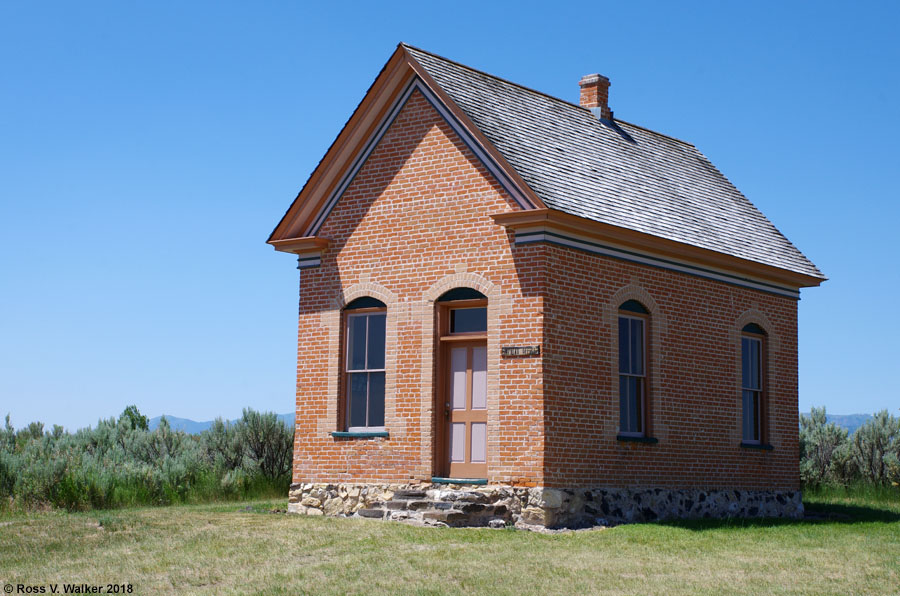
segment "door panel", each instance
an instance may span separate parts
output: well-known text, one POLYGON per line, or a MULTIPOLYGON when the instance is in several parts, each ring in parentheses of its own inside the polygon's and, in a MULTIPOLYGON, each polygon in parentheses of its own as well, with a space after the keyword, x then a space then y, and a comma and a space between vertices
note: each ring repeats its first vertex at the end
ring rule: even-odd
POLYGON ((446 399, 445 410, 447 429, 447 476, 457 478, 485 478, 487 473, 487 352, 484 340, 453 344, 445 349, 446 399))
POLYGON ((455 347, 451 349, 450 382, 451 408, 458 410, 462 410, 466 409, 467 393, 467 363, 468 349, 464 347, 455 347))
POLYGON ((471 443, 470 450, 472 463, 486 463, 486 423, 476 422, 471 423, 471 443))
POLYGON ((486 347, 473 347, 472 352, 472 409, 486 409, 487 385, 487 352, 486 347))
POLYGON ((465 463, 465 449, 466 423, 451 423, 450 444, 450 461, 453 463, 465 463))

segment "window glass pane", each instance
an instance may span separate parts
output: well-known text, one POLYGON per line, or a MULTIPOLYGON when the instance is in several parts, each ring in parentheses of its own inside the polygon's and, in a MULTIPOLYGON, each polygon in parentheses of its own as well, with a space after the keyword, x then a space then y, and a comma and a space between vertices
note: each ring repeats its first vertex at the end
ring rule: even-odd
POLYGON ((637 433, 642 432, 642 408, 640 403, 643 385, 643 380, 639 378, 622 375, 620 378, 620 422, 619 424, 620 432, 627 433, 637 433))
POLYGON ((630 347, 631 349, 631 374, 642 375, 644 366, 643 361, 643 321, 638 319, 630 319, 631 327, 630 347))
POLYGON ((385 356, 385 326, 386 314, 372 314, 368 316, 368 332, 367 369, 372 370, 383 369, 385 356))
POLYGON ((348 418, 350 427, 366 427, 366 421, 367 373, 352 373, 348 375, 349 385, 349 414, 348 418))
POLYGON ((366 337, 366 316, 352 316, 348 318, 348 370, 365 370, 366 337))
POLYGON ((752 440, 751 422, 749 412, 750 392, 745 390, 742 393, 742 437, 744 441, 752 440))
POLYGON ((626 373, 630 372, 629 352, 628 340, 629 338, 629 319, 620 316, 618 320, 619 332, 619 373, 626 373))
POLYGON ((759 405, 759 392, 751 392, 751 398, 750 403, 752 415, 752 435, 754 441, 761 441, 760 432, 759 405))
POLYGON ((751 383, 750 387, 754 389, 760 389, 760 342, 757 340, 750 340, 750 379, 751 383))
POLYGON ((750 340, 747 338, 742 338, 742 359, 741 357, 742 365, 742 387, 745 388, 750 386, 750 340))
POLYGON ((369 377, 368 400, 368 427, 379 427, 384 426, 385 385, 385 372, 376 372, 374 373, 368 373, 369 377))
POLYGON ((761 389, 761 342, 756 339, 744 337, 742 340, 742 388, 751 389, 757 390, 761 389))
POLYGON ((632 410, 634 413, 632 424, 634 429, 630 432, 643 433, 642 423, 643 419, 642 405, 643 389, 643 379, 637 378, 632 378, 634 386, 633 395, 633 406, 632 410))
POLYGON ((756 442, 760 440, 759 407, 759 392, 746 390, 742 392, 743 400, 743 440, 747 441, 756 442))
POLYGON ((620 417, 619 424, 620 432, 628 432, 628 392, 629 378, 626 376, 620 376, 620 417))
POLYGON ((450 333, 486 332, 487 328, 487 310, 484 306, 480 308, 476 308, 454 309, 450 311, 450 333))

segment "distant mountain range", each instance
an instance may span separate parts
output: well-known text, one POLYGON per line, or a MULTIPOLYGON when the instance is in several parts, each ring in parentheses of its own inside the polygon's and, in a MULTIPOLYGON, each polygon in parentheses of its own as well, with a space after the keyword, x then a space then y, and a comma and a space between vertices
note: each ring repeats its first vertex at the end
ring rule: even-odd
MULTIPOLYGON (((213 420, 199 422, 193 420, 166 415, 166 417, 171 427, 175 430, 180 430, 190 434, 198 434, 210 428, 213 424, 213 420)), ((834 414, 828 414, 827 417, 828 422, 833 422, 839 426, 848 430, 850 434, 872 417, 870 414, 850 414, 846 415, 834 414)), ((294 413, 286 413, 277 415, 288 427, 292 426, 294 419, 294 413)), ((149 426, 150 430, 154 430, 159 424, 161 417, 159 416, 149 419, 149 426)), ((230 422, 234 422, 237 420, 231 420, 230 422)))
POLYGON ((833 422, 840 427, 847 429, 850 434, 852 434, 861 426, 874 416, 870 414, 850 414, 846 415, 834 414, 826 414, 826 420, 829 422, 833 422))
MULTIPOLYGON (((168 415, 164 415, 173 430, 179 430, 189 434, 199 434, 213 426, 214 420, 204 421, 197 421, 168 415)), ((278 414, 278 419, 285 423, 286 426, 291 427, 294 421, 294 413, 278 414)), ((155 430, 159 424, 162 416, 158 416, 153 418, 149 419, 148 424, 150 431, 155 430)), ((226 421, 233 424, 238 419, 226 421)))

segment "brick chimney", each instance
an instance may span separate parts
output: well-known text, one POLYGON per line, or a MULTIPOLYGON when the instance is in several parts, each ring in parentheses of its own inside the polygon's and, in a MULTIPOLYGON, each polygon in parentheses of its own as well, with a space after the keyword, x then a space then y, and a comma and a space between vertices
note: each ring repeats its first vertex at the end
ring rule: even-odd
POLYGON ((580 103, 581 107, 588 108, 596 115, 605 119, 612 119, 612 113, 608 105, 608 93, 610 82, 608 78, 599 74, 591 74, 583 76, 579 82, 580 88, 580 103))

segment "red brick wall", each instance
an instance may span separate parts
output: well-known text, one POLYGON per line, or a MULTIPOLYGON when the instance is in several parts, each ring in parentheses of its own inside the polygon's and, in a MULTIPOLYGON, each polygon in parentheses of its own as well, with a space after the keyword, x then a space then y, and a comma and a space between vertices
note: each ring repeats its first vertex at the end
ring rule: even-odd
POLYGON ((548 249, 544 374, 546 446, 544 476, 548 486, 673 487, 799 490, 796 301, 749 289, 555 246, 548 249), (617 385, 617 306, 632 297, 650 308, 650 435, 660 439, 656 445, 616 441, 619 411, 617 385), (771 452, 741 448, 740 345, 740 329, 749 321, 759 323, 768 333, 766 440, 775 447, 771 452))
MULTIPOLYGON (((423 347, 423 338, 434 323, 433 305, 424 298, 429 289, 450 276, 477 276, 492 286, 489 327, 497 345, 540 345, 541 275, 534 275, 545 247, 513 247, 505 230, 493 223, 488 215, 516 209, 514 202, 421 94, 415 92, 327 219, 318 235, 332 240, 320 267, 301 272, 299 320, 297 412, 293 478, 295 482, 399 482, 430 479, 435 469, 432 459, 433 415, 431 381, 423 392, 423 375, 433 375, 432 343, 423 347), (343 429, 333 406, 340 401, 344 390, 328 383, 334 375, 333 340, 336 306, 344 289, 367 283, 379 285, 397 299, 389 308, 389 345, 391 341, 390 316, 396 315, 396 360, 387 362, 388 376, 394 370, 394 394, 388 396, 386 427, 390 438, 333 438, 328 432, 343 429), (521 285, 519 276, 532 281, 521 285)), ((489 474, 494 482, 540 483, 542 470, 541 358, 497 359, 493 445, 489 445, 489 474)))
POLYGON ((546 486, 798 488, 796 302, 790 299, 554 246, 511 244, 511 236, 488 216, 518 207, 424 98, 416 91, 325 222, 319 235, 332 240, 320 267, 301 272, 299 320, 297 411, 293 482, 403 482, 428 479, 436 471, 433 456, 434 312, 428 294, 450 278, 477 278, 490 289, 489 350, 493 371, 488 472, 490 482, 546 486), (370 285, 389 295, 388 352, 387 438, 335 439, 328 432, 343 429, 337 407, 344 390, 336 385, 340 302, 343 294, 370 285), (650 433, 660 441, 653 445, 617 442, 618 398, 616 381, 616 305, 634 297, 651 309, 650 433), (739 448, 741 405, 739 389, 739 329, 751 320, 769 331, 767 440, 775 447, 769 452, 739 448), (499 345, 543 345, 542 357, 500 359, 499 345))

